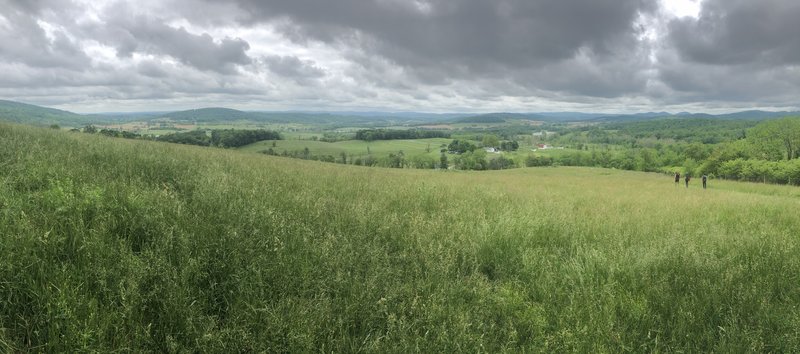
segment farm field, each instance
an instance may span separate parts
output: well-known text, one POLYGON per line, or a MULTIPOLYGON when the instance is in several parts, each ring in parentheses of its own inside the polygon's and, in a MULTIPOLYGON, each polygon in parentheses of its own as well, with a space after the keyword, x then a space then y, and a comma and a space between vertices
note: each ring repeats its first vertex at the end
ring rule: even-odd
MULTIPOLYGON (((0 123, 0 256, 0 352, 152 351, 157 352, 410 352, 754 352, 794 352, 800 350, 800 219, 800 192, 794 187, 711 180, 707 191, 693 181, 688 189, 661 174, 578 167, 536 168, 478 172, 367 168, 147 141, 119 139, 0 123)), ((369 142, 371 152, 418 151, 425 142, 369 142)), ((365 145, 313 142, 353 152, 365 145)), ((260 143, 244 150, 253 151, 272 146, 260 143)), ((438 155, 435 138, 430 147, 438 155)))
POLYGON ((310 140, 300 140, 292 139, 271 141, 273 140, 263 141, 239 148, 240 151, 259 152, 271 148, 276 152, 280 153, 285 150, 290 151, 298 151, 308 148, 312 154, 337 156, 344 152, 349 156, 360 157, 371 155, 378 157, 388 156, 391 152, 395 154, 401 151, 408 156, 427 155, 438 159, 440 153, 441 145, 448 145, 453 140, 441 138, 431 139, 399 140, 364 141, 356 140, 341 141, 332 143, 310 140), (274 141, 276 147, 272 146, 274 141), (430 149, 429 153, 426 149, 430 149))
MULTIPOLYGON (((283 130, 287 131, 311 129, 308 126, 300 124, 257 123, 246 121, 233 121, 214 123, 205 122, 200 124, 185 122, 177 122, 165 120, 149 122, 144 121, 109 124, 98 124, 96 127, 131 132, 144 135, 163 135, 178 132, 185 132, 200 129, 204 130, 219 129, 256 129, 283 130)), ((291 136, 312 136, 317 134, 313 133, 291 132, 291 136)))

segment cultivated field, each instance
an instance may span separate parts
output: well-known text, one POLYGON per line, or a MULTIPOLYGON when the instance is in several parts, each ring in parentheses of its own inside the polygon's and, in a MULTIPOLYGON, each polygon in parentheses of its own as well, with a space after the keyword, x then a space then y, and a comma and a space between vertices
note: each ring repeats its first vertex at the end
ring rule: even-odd
POLYGON ((792 352, 800 350, 800 220, 798 188, 711 181, 709 190, 672 185, 671 176, 590 168, 546 168, 483 172, 461 172, 367 168, 242 153, 236 151, 111 138, 0 124, 0 311, 0 352, 34 351, 277 352, 335 351, 340 352, 506 352, 738 352, 757 351, 792 352))

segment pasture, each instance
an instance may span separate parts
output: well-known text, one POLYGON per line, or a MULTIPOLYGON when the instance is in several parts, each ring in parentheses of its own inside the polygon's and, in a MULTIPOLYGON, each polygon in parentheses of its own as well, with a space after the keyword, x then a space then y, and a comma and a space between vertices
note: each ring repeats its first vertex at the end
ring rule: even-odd
MULTIPOLYGON (((270 140, 256 143, 239 148, 240 151, 259 152, 271 148, 278 153, 285 151, 300 151, 306 148, 314 155, 325 155, 338 156, 343 153, 353 157, 363 157, 369 155, 377 157, 387 156, 391 153, 396 154, 401 151, 407 156, 427 155, 437 159, 440 154, 441 145, 448 145, 452 139, 435 138, 430 139, 389 140, 372 141, 348 140, 329 143, 320 141, 291 139, 274 141, 270 140)), ((285 134, 290 138, 293 134, 285 134)))

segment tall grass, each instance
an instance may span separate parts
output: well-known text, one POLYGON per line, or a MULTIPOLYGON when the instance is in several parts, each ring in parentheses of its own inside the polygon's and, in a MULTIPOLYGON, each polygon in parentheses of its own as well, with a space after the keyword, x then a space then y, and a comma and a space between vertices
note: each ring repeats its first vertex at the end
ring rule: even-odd
POLYGON ((0 127, 0 352, 32 351, 283 352, 328 351, 406 352, 501 351, 561 352, 800 351, 800 276, 798 198, 795 189, 712 181, 709 189, 677 187, 662 175, 583 168, 551 168, 469 173, 362 168, 195 147, 90 136, 10 125, 0 127))

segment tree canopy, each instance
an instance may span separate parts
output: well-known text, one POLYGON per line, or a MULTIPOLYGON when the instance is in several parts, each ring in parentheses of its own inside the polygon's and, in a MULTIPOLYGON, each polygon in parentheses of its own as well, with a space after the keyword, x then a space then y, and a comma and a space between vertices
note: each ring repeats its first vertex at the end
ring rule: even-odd
POLYGON ((784 159, 791 160, 798 157, 798 150, 800 150, 800 117, 787 117, 785 118, 765 121, 758 124, 749 131, 748 138, 754 145, 765 157, 769 156, 770 152, 777 150, 782 150, 784 159))
POLYGON ((265 140, 281 140, 280 134, 276 132, 268 130, 240 130, 228 129, 226 130, 211 130, 210 136, 206 130, 198 130, 171 134, 160 136, 157 140, 175 143, 206 146, 233 147, 239 147, 265 140))
POLYGON ((460 140, 456 139, 451 142, 448 146, 447 150, 451 153, 455 153, 460 154, 473 151, 478 148, 473 144, 468 141, 464 140, 460 140))
POLYGON ((364 141, 387 140, 410 139, 444 138, 449 138, 450 134, 444 131, 426 130, 405 130, 383 129, 363 129, 356 132, 355 139, 364 141))

